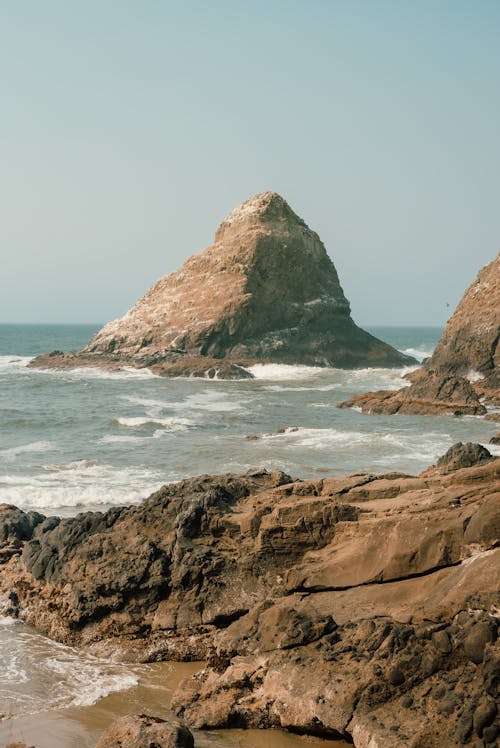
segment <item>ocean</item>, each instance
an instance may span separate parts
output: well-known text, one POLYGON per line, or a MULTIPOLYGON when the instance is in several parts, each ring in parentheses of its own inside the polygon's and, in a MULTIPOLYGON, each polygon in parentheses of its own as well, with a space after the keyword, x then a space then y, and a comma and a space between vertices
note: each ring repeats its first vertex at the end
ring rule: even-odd
MULTIPOLYGON (((162 379, 145 370, 127 368, 109 373, 96 368, 71 371, 39 371, 26 367, 33 356, 46 351, 79 349, 101 325, 0 325, 0 502, 49 514, 72 515, 82 511, 139 502, 163 484, 203 473, 243 472, 255 467, 278 468, 297 478, 309 478, 363 471, 380 472, 398 470, 418 474, 457 441, 477 441, 486 445, 498 427, 480 417, 368 416, 353 410, 339 410, 335 404, 365 390, 404 387, 407 369, 364 369, 351 371, 300 366, 260 365, 252 368, 255 380, 162 379)), ((162 680, 153 666, 132 667, 99 660, 50 641, 22 624, 5 617, 0 619, 0 740, 30 738, 30 715, 72 714, 80 727, 58 744, 67 748, 93 745, 97 729, 84 710, 122 692, 143 707, 160 688, 170 693, 165 672, 177 677, 174 666, 164 665, 162 680)), ((432 353, 442 328, 377 327, 369 331, 420 360, 432 353)), ((236 732, 199 735, 200 745, 219 747, 263 745, 249 733, 242 737, 236 732)), ((275 738, 281 747, 298 745, 296 737, 275 738)))

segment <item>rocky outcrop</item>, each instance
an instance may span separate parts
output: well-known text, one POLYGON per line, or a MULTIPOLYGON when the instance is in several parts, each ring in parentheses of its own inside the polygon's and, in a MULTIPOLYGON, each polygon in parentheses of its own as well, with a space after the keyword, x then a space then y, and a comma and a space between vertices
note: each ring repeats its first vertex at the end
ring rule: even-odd
POLYGON ((217 231, 214 243, 202 252, 193 256, 177 271, 160 279, 123 318, 108 323, 79 353, 63 355, 59 351, 38 358, 33 365, 44 367, 61 367, 91 365, 151 367, 156 373, 168 375, 217 373, 219 377, 233 378, 244 376, 241 366, 264 361, 294 364, 332 365, 347 368, 362 366, 401 366, 414 361, 356 326, 350 315, 350 306, 340 285, 337 273, 318 235, 305 224, 278 194, 266 192, 249 199, 227 217, 217 231))
POLYGON ((105 731, 94 748, 194 748, 194 737, 187 727, 178 721, 166 721, 162 719, 146 715, 128 715, 117 720, 105 731))
POLYGON ((466 291, 455 311, 448 321, 444 333, 427 365, 430 370, 446 371, 463 376, 478 375, 483 378, 483 385, 499 389, 500 384, 500 253, 492 262, 480 270, 476 278, 466 291))
POLYGON ((410 374, 411 385, 398 391, 380 391, 358 395, 340 404, 339 407, 359 407, 365 413, 444 415, 482 415, 486 413, 485 402, 498 406, 500 398, 500 255, 480 271, 476 279, 467 290, 452 316, 448 321, 444 332, 431 358, 426 361, 421 371, 410 374))
MULTIPOLYGON (((18 616, 56 638, 101 654, 119 650, 123 657, 139 661, 167 659, 205 659, 208 665, 179 689, 173 702, 178 715, 195 727, 251 726, 276 727, 325 736, 352 738, 356 746, 433 748, 494 742, 499 727, 500 649, 498 622, 500 600, 500 461, 484 454, 478 445, 461 445, 452 450, 441 464, 416 477, 400 473, 351 475, 303 482, 279 472, 254 471, 243 475, 205 476, 164 487, 140 505, 64 519, 50 518, 26 525, 22 511, 8 508, 9 528, 20 527, 17 549, 0 566, 0 612, 18 616)), ((12 529, 1 531, 12 548, 12 529)))
POLYGON ((447 473, 455 470, 469 467, 493 460, 492 454, 486 448, 479 444, 469 442, 465 444, 459 442, 454 445, 442 456, 437 460, 436 467, 447 473))

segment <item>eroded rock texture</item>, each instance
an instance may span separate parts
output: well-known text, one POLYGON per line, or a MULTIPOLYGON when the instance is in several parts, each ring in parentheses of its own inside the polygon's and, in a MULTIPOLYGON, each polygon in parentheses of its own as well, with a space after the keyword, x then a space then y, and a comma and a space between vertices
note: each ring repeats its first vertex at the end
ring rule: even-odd
POLYGON ((372 392, 358 395, 343 403, 339 407, 359 407, 366 413, 479 415, 486 414, 485 402, 500 405, 500 254, 496 259, 482 269, 463 297, 450 319, 432 357, 425 362, 423 368, 410 377, 411 385, 396 392, 384 391, 372 392))
POLYGON ((227 217, 217 231, 214 243, 202 252, 189 258, 179 270, 160 279, 125 316, 109 323, 78 354, 42 356, 37 359, 34 366, 123 365, 148 366, 158 373, 168 375, 191 374, 235 378, 246 376, 240 365, 261 361, 354 367, 359 366, 400 366, 414 361, 357 327, 351 318, 349 304, 340 285, 337 273, 320 239, 277 193, 266 192, 249 199, 227 217))
POLYGON ((117 651, 132 660, 205 659, 209 665, 180 687, 175 698, 176 713, 194 727, 278 726, 314 734, 350 736, 358 747, 494 745, 499 728, 500 662, 498 627, 500 599, 500 462, 475 445, 460 445, 451 450, 439 465, 418 476, 360 474, 302 482, 279 472, 257 471, 243 475, 205 476, 164 487, 140 505, 65 519, 32 517, 10 506, 0 511, 0 536, 9 549, 0 568, 1 612, 20 617, 56 638, 102 654, 117 651))

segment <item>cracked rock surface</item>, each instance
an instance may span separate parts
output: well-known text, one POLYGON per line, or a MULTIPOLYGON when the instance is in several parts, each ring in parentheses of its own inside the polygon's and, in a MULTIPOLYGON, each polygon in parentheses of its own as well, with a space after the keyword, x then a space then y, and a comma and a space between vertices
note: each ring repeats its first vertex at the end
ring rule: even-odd
POLYGON ((193 727, 280 727, 316 735, 348 737, 364 748, 470 746, 495 746, 500 728, 500 642, 498 635, 500 600, 500 461, 467 444, 450 451, 444 461, 416 477, 400 473, 360 474, 301 482, 280 472, 253 471, 243 475, 203 476, 166 486, 139 505, 59 520, 3 505, 0 509, 0 612, 18 616, 54 638, 101 654, 114 652, 129 660, 204 659, 207 665, 178 689, 173 703, 177 714, 193 727))

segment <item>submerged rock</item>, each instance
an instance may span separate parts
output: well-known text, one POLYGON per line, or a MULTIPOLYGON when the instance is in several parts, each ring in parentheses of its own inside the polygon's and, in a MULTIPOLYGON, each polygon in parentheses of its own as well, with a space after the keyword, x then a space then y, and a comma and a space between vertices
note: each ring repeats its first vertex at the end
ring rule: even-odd
POLYGON ((455 311, 448 321, 444 332, 432 356, 424 362, 422 369, 411 376, 411 385, 398 391, 380 391, 357 395, 349 400, 339 404, 339 407, 359 407, 365 413, 444 415, 486 415, 485 401, 498 406, 500 396, 500 253, 495 260, 481 270, 475 280, 466 291, 455 311))
POLYGON ((158 373, 167 375, 192 374, 228 378, 246 375, 240 366, 258 362, 329 365, 347 368, 362 366, 401 366, 415 361, 357 327, 350 315, 350 306, 342 290, 336 270, 320 239, 277 193, 265 192, 247 200, 224 220, 217 231, 214 243, 202 252, 189 258, 179 270, 160 279, 125 316, 109 323, 77 354, 62 356, 56 352, 35 360, 34 366, 124 365, 148 366, 158 373))

